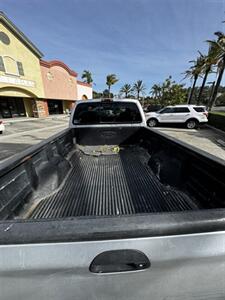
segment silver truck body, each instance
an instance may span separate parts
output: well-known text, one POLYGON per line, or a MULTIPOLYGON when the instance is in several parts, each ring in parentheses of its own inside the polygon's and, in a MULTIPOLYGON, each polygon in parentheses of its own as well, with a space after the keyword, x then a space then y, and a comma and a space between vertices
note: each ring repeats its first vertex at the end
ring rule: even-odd
POLYGON ((152 299, 157 300, 168 299, 203 300, 207 299, 220 300, 224 299, 225 294, 224 285, 225 259, 224 254, 225 236, 224 232, 210 233, 131 239, 67 243, 33 244, 0 246, 0 262, 1 276, 0 280, 1 298, 5 300, 22 299, 37 300, 41 299, 69 300, 78 299, 82 300, 91 299, 110 299, 133 300, 140 299, 147 300, 152 299), (143 271, 105 274, 90 274, 89 267, 92 261, 96 256, 104 251, 113 249, 136 249, 141 251, 149 257, 151 262, 151 267, 143 271))

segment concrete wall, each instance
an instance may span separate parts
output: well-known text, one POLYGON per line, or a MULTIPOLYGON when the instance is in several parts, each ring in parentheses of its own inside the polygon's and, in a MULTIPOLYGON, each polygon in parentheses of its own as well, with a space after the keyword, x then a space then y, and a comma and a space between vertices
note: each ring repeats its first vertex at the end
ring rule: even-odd
POLYGON ((79 81, 77 81, 77 100, 86 100, 84 99, 83 98, 84 94, 87 98, 88 99, 93 99, 92 89, 92 85, 79 81))
POLYGON ((0 42, 0 56, 2 56, 4 61, 6 65, 6 72, 0 72, 0 96, 18 96, 35 97, 44 98, 44 93, 41 74, 39 59, 33 52, 29 49, 2 23, 0 23, 0 31, 4 32, 9 37, 10 41, 9 45, 0 42), (19 75, 16 63, 18 61, 22 63, 24 72, 24 76, 19 75))
POLYGON ((34 110, 34 116, 37 117, 45 117, 49 115, 48 106, 47 101, 45 100, 35 100, 34 105, 33 112, 34 110))
POLYGON ((27 118, 28 117, 32 117, 34 116, 33 109, 33 101, 29 98, 24 98, 23 100, 25 108, 27 118))

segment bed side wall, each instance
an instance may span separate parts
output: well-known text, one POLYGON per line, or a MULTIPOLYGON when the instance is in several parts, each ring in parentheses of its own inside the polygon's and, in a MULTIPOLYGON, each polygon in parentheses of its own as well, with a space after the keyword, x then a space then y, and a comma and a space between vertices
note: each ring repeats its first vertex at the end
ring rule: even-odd
POLYGON ((151 156, 149 163, 151 168, 159 178, 162 183, 177 187, 186 192, 199 203, 201 208, 220 208, 225 207, 225 162, 212 156, 212 155, 181 142, 176 141, 153 130, 145 129, 141 130, 142 131, 138 138, 144 140, 144 146, 148 149, 151 156))
POLYGON ((43 190, 50 192, 59 186, 66 174, 70 168, 70 164, 65 157, 71 150, 73 146, 73 142, 72 135, 70 130, 66 130, 28 149, 3 163, 0 167, 0 219, 6 219, 13 216, 14 212, 33 196, 34 193, 39 193, 40 196, 43 190))

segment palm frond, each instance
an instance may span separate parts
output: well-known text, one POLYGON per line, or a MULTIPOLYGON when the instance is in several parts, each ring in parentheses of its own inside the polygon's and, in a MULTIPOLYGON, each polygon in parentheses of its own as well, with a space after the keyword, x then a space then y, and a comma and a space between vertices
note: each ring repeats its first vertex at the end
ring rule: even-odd
POLYGON ((200 57, 204 58, 206 56, 203 54, 198 50, 198 52, 200 56, 200 57))

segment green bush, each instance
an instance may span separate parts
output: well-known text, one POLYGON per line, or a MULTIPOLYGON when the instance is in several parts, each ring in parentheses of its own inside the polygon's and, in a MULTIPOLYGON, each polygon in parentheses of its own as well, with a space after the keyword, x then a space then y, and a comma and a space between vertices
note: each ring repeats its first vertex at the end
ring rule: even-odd
POLYGON ((225 113, 219 112, 210 112, 209 114, 208 121, 209 125, 210 125, 217 128, 222 130, 225 131, 225 113))

